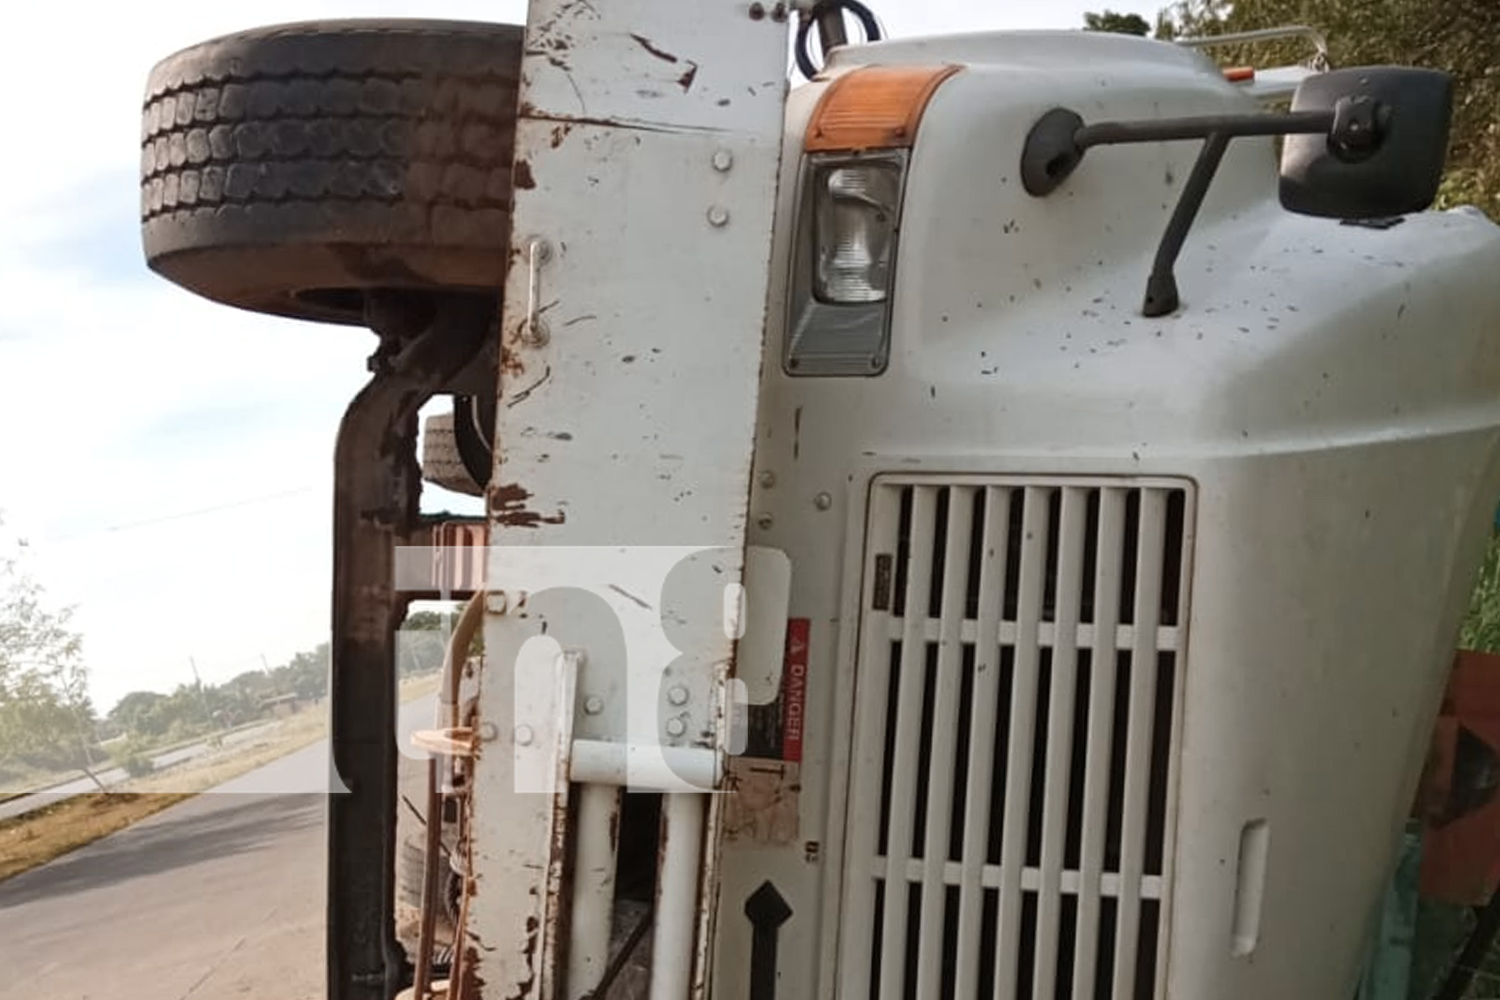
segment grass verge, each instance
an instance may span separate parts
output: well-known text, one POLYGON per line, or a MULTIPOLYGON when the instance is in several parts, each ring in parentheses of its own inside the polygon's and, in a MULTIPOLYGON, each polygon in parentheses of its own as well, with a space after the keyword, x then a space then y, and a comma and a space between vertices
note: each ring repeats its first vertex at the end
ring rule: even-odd
MULTIPOLYGON (((326 712, 308 712, 290 717, 255 741, 226 746, 217 752, 114 786, 111 792, 82 794, 0 822, 0 881, 39 866, 111 834, 198 793, 207 790, 328 737, 326 712)), ((437 674, 403 679, 398 693, 402 704, 437 690, 437 674)))
POLYGON ((107 836, 168 807, 190 796, 180 793, 89 793, 70 798, 27 814, 0 822, 0 881, 50 861, 79 847, 107 836))

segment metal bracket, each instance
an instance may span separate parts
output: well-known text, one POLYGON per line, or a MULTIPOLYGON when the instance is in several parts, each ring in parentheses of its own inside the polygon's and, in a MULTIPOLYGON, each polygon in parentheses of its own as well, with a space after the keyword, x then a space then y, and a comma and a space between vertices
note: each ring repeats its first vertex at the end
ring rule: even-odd
POLYGON ((1289 25, 1277 27, 1216 35, 1173 39, 1175 43, 1184 47, 1199 49, 1293 38, 1304 38, 1312 42, 1317 52, 1309 62, 1316 70, 1325 71, 1331 68, 1326 37, 1323 33, 1311 27, 1302 25, 1289 25))

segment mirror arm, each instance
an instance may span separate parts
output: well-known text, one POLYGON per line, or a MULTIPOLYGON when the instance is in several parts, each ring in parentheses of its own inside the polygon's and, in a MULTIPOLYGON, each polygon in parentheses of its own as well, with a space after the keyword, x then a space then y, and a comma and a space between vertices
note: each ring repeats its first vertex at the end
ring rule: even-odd
POLYGON ((1229 138, 1256 136, 1327 133, 1333 128, 1336 115, 1333 109, 1301 112, 1219 115, 1156 120, 1103 122, 1079 127, 1073 137, 1074 144, 1081 152, 1095 146, 1208 138, 1215 134, 1223 134, 1229 138))
POLYGON ((1338 118, 1335 110, 1210 116, 1138 121, 1114 121, 1085 125, 1076 113, 1060 108, 1048 112, 1033 126, 1022 154, 1021 173, 1024 187, 1032 196, 1042 197, 1059 187, 1077 167, 1087 150, 1096 146, 1201 139, 1203 146, 1160 240, 1147 285, 1141 314, 1150 318, 1168 315, 1179 307, 1180 299, 1174 273, 1175 263, 1233 137, 1333 133, 1338 118))
POLYGON ((1145 317, 1158 317, 1170 314, 1181 304, 1174 272, 1174 266, 1197 213, 1203 202, 1232 137, 1227 132, 1213 132, 1205 140, 1160 241, 1147 283, 1142 312, 1145 317))

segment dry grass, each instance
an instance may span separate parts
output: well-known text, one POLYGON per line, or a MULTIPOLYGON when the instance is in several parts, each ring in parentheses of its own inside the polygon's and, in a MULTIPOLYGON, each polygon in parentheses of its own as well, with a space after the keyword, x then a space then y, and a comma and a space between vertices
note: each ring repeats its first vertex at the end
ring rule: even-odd
MULTIPOLYGON (((207 790, 328 737, 327 712, 309 710, 286 719, 254 741, 235 744, 155 774, 125 782, 109 792, 85 794, 0 822, 0 881, 34 868, 126 827, 199 792, 207 790)), ((437 690, 437 674, 402 680, 399 693, 403 704, 437 690)))
POLYGON ((40 865, 80 847, 123 829, 188 797, 184 794, 89 793, 70 798, 51 806, 0 823, 0 881, 40 865))

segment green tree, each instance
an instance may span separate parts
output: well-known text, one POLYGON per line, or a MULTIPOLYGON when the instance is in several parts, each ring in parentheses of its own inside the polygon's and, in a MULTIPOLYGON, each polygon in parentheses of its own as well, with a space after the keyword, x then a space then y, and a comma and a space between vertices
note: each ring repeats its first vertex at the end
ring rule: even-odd
POLYGON ((1106 9, 1101 12, 1089 12, 1084 14, 1085 30, 1145 36, 1149 35, 1152 29, 1150 23, 1138 14, 1132 13, 1121 13, 1106 9))
POLYGON ((162 734, 152 730, 156 720, 155 710, 161 702, 168 700, 168 696, 153 691, 133 691, 122 697, 108 713, 108 719, 133 736, 156 736, 162 734))
POLYGON ((90 758, 95 717, 87 691, 87 671, 82 658, 82 638, 71 625, 72 610, 49 608, 42 587, 24 571, 19 551, 0 556, 0 767, 86 767, 90 758))
MULTIPOLYGON (((1447 170, 1437 208, 1467 203, 1476 205, 1493 218, 1500 218, 1500 93, 1500 75, 1492 68, 1500 64, 1500 4, 1453 0, 1235 0, 1232 6, 1222 0, 1182 0, 1163 11, 1161 22, 1168 35, 1209 35, 1291 24, 1308 24, 1326 33, 1332 66, 1387 65, 1422 66, 1447 71, 1454 79, 1455 103, 1447 170)), ((1225 62, 1260 66, 1304 62, 1310 54, 1305 40, 1289 40, 1216 50, 1225 62)))

